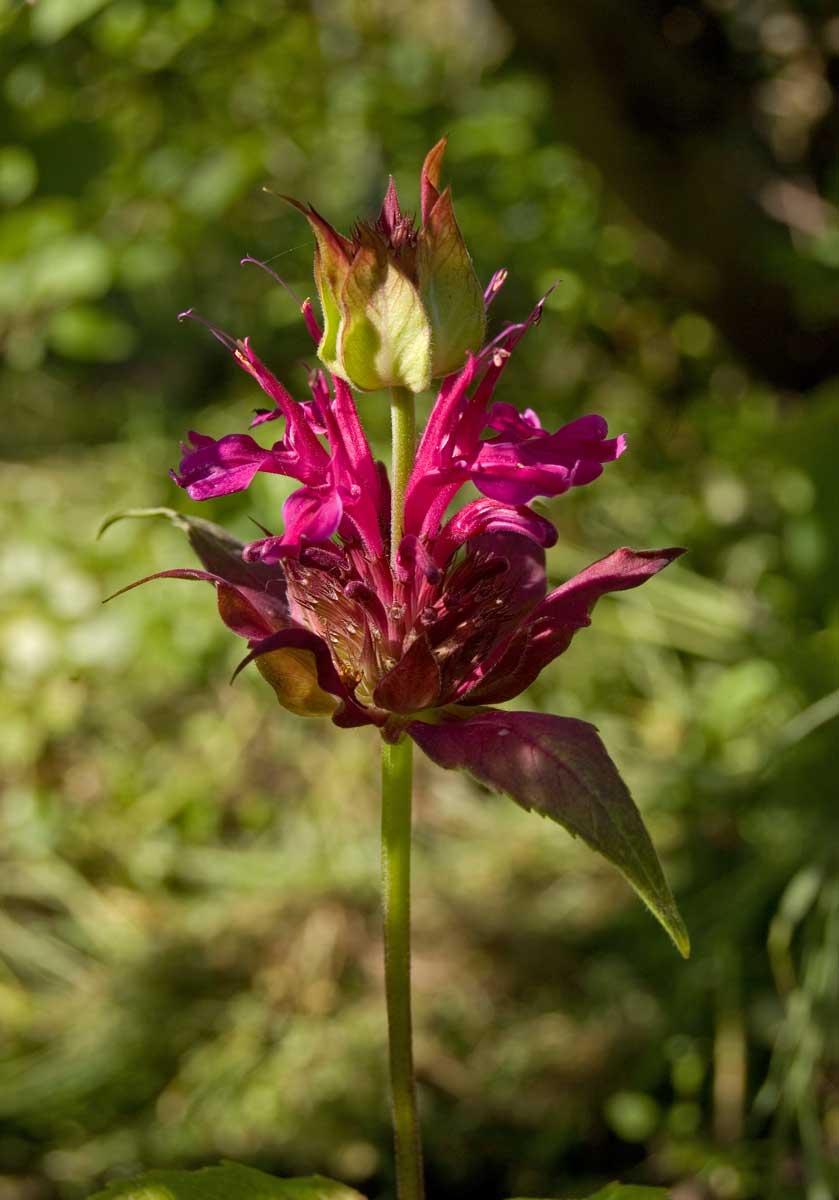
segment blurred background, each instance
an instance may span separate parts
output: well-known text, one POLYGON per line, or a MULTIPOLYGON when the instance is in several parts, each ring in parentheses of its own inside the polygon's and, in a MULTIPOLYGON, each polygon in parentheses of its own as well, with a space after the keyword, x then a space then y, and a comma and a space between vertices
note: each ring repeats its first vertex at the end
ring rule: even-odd
MULTIPOLYGON (((174 505, 253 537, 249 516, 274 524, 283 483, 263 475, 249 493, 198 507, 167 479, 184 431, 242 432, 261 396, 204 329, 174 321, 189 304, 254 346, 300 396, 312 350, 292 300, 241 256, 266 257, 301 295, 312 292, 309 230, 262 185, 309 200, 343 228, 377 208, 390 170, 414 209, 423 154, 445 132, 459 220, 481 276, 510 267, 492 322, 520 318, 557 278, 542 324, 519 348, 498 397, 538 409, 549 426, 597 410, 632 448, 598 483, 545 506, 562 533, 549 565, 555 581, 618 545, 688 545, 691 554, 642 590, 602 601, 594 624, 519 703, 595 721, 636 794, 693 935, 694 957, 685 965, 615 873, 557 829, 458 777, 418 763, 415 905, 417 1051, 431 1196, 581 1196, 611 1178, 671 1186, 674 1200, 829 1200, 839 1193, 839 924, 835 759, 839 689, 836 439, 839 424, 839 20, 833 0, 493 0, 40 0, 30 5, 0 2, 0 326, 3 350, 0 771, 0 1200, 79 1200, 111 1174, 236 1158, 278 1173, 330 1173, 377 1197, 391 1192, 379 919, 376 737, 283 714, 255 671, 227 686, 242 645, 219 623, 209 588, 159 582, 102 609, 101 598, 135 577, 191 561, 181 536, 162 522, 126 522, 94 540, 102 517, 127 506, 174 505)), ((371 396, 361 406, 380 451, 385 451, 386 406, 371 396)))

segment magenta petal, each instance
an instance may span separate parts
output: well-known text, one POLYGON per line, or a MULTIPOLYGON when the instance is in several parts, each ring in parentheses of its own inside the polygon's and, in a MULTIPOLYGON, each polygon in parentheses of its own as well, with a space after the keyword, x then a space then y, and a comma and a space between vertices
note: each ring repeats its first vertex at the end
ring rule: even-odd
POLYGON ((286 418, 286 433, 289 444, 300 457, 303 470, 298 477, 305 478, 310 474, 323 470, 328 460, 326 452, 309 426, 305 413, 280 382, 260 360, 251 347, 249 339, 243 342, 244 352, 236 355, 237 361, 256 380, 286 418))
POLYGON ((531 408, 522 413, 512 404, 508 402, 495 402, 491 406, 487 415, 487 426, 506 436, 504 440, 509 441, 521 440, 542 434, 546 436, 537 414, 531 408))
POLYGON ((383 549, 381 514, 388 509, 382 489, 382 479, 359 418, 350 388, 342 380, 333 379, 334 397, 330 392, 326 374, 319 370, 311 373, 309 383, 313 397, 311 404, 300 406, 308 412, 310 426, 314 432, 326 435, 331 450, 330 471, 331 481, 341 494, 347 517, 372 557, 376 557, 383 549))
POLYGON ((520 806, 558 822, 617 867, 662 924, 683 954, 689 953, 689 939, 640 814, 593 726, 578 720, 537 713, 488 710, 466 719, 430 725, 416 720, 408 725, 408 733, 430 758, 441 767, 465 770, 486 786, 509 795, 520 806))
POLYGON ((511 506, 489 498, 483 498, 468 503, 447 522, 433 542, 432 552, 435 562, 441 566, 445 566, 455 551, 467 541, 483 533, 496 532, 505 532, 522 534, 547 549, 557 542, 557 532, 552 523, 525 506, 511 506))
POLYGON ((285 559, 298 557, 302 548, 311 544, 328 542, 339 526, 343 513, 343 505, 340 494, 336 490, 303 488, 296 490, 283 504, 285 531, 280 537, 271 535, 248 544, 244 549, 245 562, 269 565, 280 563, 285 559))
POLYGON ((334 399, 331 410, 335 421, 329 428, 331 438, 340 435, 340 440, 359 487, 369 490, 371 500, 375 502, 379 491, 379 479, 375 461, 361 423, 351 390, 343 380, 337 378, 333 380, 334 390, 334 399))
MULTIPOLYGON (((486 496, 510 505, 523 505, 539 496, 552 497, 565 493, 573 484, 573 471, 566 466, 539 462, 535 465, 527 461, 521 445, 487 443, 482 446, 470 475, 477 488, 486 496)), ((598 473, 603 469, 598 466, 598 473)))
POLYGON ((276 452, 262 448, 248 435, 228 435, 216 441, 203 435, 190 433, 193 449, 186 448, 180 466, 180 473, 172 473, 175 482, 187 491, 192 499, 200 500, 229 494, 246 489, 258 471, 281 473, 283 468, 276 452))
POLYGON ((322 336, 322 329, 314 313, 310 299, 307 298, 301 307, 301 310, 307 329, 315 344, 318 345, 322 336))
MULTIPOLYGON (((436 534, 447 507, 463 484, 472 476, 478 481, 471 468, 481 447, 481 434, 486 425, 486 410, 496 385, 508 362, 511 353, 529 327, 539 322, 544 304, 544 297, 524 322, 509 326, 482 348, 477 356, 469 355, 463 370, 444 379, 419 445, 413 469, 406 490, 404 532, 424 536, 436 534), (477 383, 470 395, 469 390, 477 378, 477 383)), ((493 492, 497 499, 521 503, 517 495, 493 492)), ((530 488, 526 500, 538 494, 558 494, 557 490, 545 493, 530 488)))
POLYGON ((283 515, 285 527, 284 541, 288 544, 299 544, 304 538, 311 542, 325 542, 336 532, 343 513, 343 503, 337 490, 320 490, 301 488, 288 497, 283 506, 283 515))
POLYGON ((614 462, 626 450, 626 435, 621 435, 611 439, 607 438, 608 427, 604 418, 596 414, 590 414, 579 418, 533 444, 532 453, 542 461, 570 466, 577 462, 590 460, 595 463, 614 462))
POLYGON ((281 409, 277 408, 273 409, 259 409, 255 410, 255 414, 249 424, 249 428, 255 428, 265 423, 273 421, 278 419, 284 415, 281 409))
POLYGON ((537 416, 530 410, 521 415, 509 404, 496 403, 490 411, 487 422, 501 434, 481 445, 470 467, 470 474, 477 487, 486 495, 511 504, 525 504, 537 496, 556 497, 571 488, 589 483, 602 473, 604 462, 613 461, 624 451, 626 443, 623 436, 608 440, 606 420, 597 414, 586 415, 549 434, 540 428, 537 416))
POLYGON ((287 543, 282 535, 272 535, 247 544, 244 549, 243 556, 245 561, 249 564, 276 567, 286 558, 295 557, 299 554, 299 545, 292 543, 287 543))
POLYGON ((468 477, 464 466, 442 487, 439 472, 450 468, 457 431, 467 399, 468 390, 474 380, 477 369, 477 359, 468 354, 466 363, 459 373, 450 375, 443 380, 418 447, 413 468, 406 487, 405 502, 404 532, 418 536, 435 533, 448 505, 468 477))

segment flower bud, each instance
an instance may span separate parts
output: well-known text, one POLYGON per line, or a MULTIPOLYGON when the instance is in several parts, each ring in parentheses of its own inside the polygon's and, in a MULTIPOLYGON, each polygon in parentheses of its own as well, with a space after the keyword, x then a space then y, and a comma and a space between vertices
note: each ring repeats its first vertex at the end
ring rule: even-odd
POLYGON ((437 190, 445 142, 444 138, 426 156, 421 175, 422 228, 416 229, 413 218, 401 212, 392 178, 378 218, 374 223, 358 223, 349 239, 340 234, 312 208, 290 200, 307 218, 316 238, 314 270, 325 325, 317 351, 329 371, 363 392, 401 386, 414 393, 427 389, 432 379, 461 368, 467 353, 479 349, 485 332, 485 311, 482 291, 453 212, 450 189, 437 190))

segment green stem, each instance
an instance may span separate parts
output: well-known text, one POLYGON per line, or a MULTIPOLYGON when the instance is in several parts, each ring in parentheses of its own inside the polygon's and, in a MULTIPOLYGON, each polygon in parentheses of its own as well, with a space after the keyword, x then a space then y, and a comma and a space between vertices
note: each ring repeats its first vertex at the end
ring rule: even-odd
POLYGON ((392 458, 391 485, 391 559, 394 566, 404 524, 404 501, 406 485, 413 465, 415 453, 415 399, 413 394, 405 388, 393 387, 391 392, 392 458))
POLYGON ((384 923, 385 978, 389 1039, 389 1060, 396 1156, 397 1200, 423 1200, 422 1160, 413 1063, 410 976, 410 876, 412 765, 412 742, 405 736, 399 744, 382 743, 382 884, 384 923))
MULTIPOLYGON (((397 1200, 423 1200, 422 1160, 413 1061, 411 1007, 410 926, 410 874, 412 775, 412 742, 405 736, 399 744, 382 743, 382 895, 384 926, 385 982, 389 1043, 389 1061, 396 1157, 397 1200)), ((415 398, 407 389, 395 387, 391 391, 392 453, 391 488, 391 559, 395 575, 397 555, 404 528, 405 491, 415 456, 415 398)))

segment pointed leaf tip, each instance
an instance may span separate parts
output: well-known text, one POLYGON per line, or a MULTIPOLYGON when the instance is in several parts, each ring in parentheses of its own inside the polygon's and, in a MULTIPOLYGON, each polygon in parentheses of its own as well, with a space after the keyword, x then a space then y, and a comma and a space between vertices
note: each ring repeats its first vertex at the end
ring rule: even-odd
POLYGON ((444 154, 447 147, 448 137, 444 135, 428 152, 423 163, 422 174, 434 187, 438 188, 444 154))
POLYGON ((284 580, 281 567, 267 565, 260 562, 247 563, 242 556, 244 544, 222 527, 202 518, 183 514, 166 507, 131 509, 109 516, 102 522, 98 537, 119 520, 130 518, 163 518, 187 535, 191 547, 205 568, 231 585, 248 587, 264 592, 273 587, 275 599, 284 588, 284 580))
POLYGON ((429 150, 424 161, 421 172, 421 216, 423 225, 426 221, 439 195, 439 182, 443 157, 447 144, 447 138, 443 137, 429 150))
POLYGON ((168 507, 151 507, 149 508, 135 508, 121 511, 110 515, 103 519, 96 533, 96 540, 100 539, 109 528, 123 519, 158 517, 164 517, 177 527, 188 532, 189 528, 188 519, 168 507))

